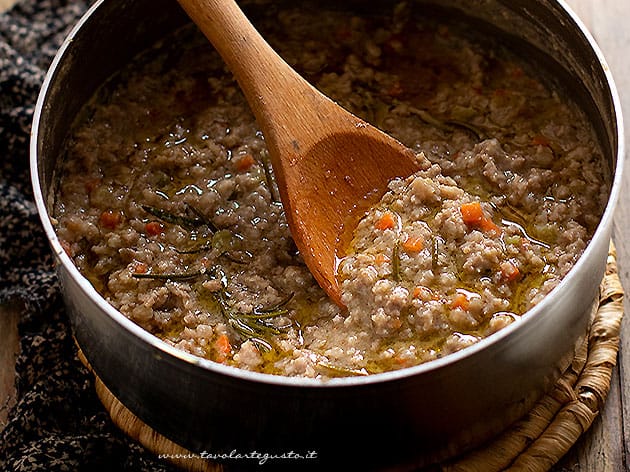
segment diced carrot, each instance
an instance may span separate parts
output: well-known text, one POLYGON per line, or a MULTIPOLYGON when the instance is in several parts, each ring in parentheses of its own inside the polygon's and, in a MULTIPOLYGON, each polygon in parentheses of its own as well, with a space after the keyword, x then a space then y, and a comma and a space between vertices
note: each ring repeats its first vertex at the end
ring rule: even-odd
POLYGON ((491 218, 488 218, 484 213, 480 203, 478 202, 472 202, 470 203, 465 203, 461 205, 460 209, 464 223, 469 227, 478 228, 485 232, 498 234, 501 233, 500 227, 494 223, 491 218))
POLYGON ((375 263, 380 264, 378 265, 390 262, 390 258, 383 254, 377 254, 375 258, 375 263))
POLYGON ((60 243, 64 251, 69 257, 73 257, 73 253, 71 244, 69 242, 60 239, 60 243))
POLYGON ((453 299, 452 303, 451 304, 451 308, 460 308, 463 310, 468 310, 470 302, 468 298, 464 293, 458 292, 453 299))
POLYGON ((251 154, 245 154, 237 160, 235 166, 237 171, 240 172, 244 172, 249 170, 256 162, 254 158, 251 154))
POLYGON ((423 286, 415 286, 412 295, 416 299, 420 299, 424 301, 437 300, 438 298, 434 292, 430 288, 423 286))
POLYGON ((228 336, 224 333, 219 335, 215 341, 215 346, 217 353, 217 362, 225 362, 230 354, 232 349, 228 336))
POLYGON ((107 210, 107 211, 102 212, 99 218, 99 224, 103 227, 109 229, 115 229, 122 220, 122 214, 118 211, 107 210))
POLYGON ((528 239, 523 237, 524 238, 520 238, 520 244, 521 250, 526 251, 530 249, 531 248, 531 244, 529 240, 528 239))
POLYGON ((401 96, 404 91, 404 90, 400 82, 397 81, 393 84, 387 89, 385 93, 389 96, 392 97, 397 97, 401 96))
POLYGON ((133 268, 133 273, 138 274, 143 274, 148 272, 148 265, 142 262, 136 261, 133 268))
POLYGON ((500 234, 501 230, 499 226, 494 223, 495 222, 491 219, 484 216, 479 226, 482 230, 483 231, 487 233, 491 233, 500 234))
POLYGON ((402 243, 402 248, 407 252, 419 252, 423 249, 424 245, 424 241, 421 237, 413 236, 409 236, 406 241, 402 243))
POLYGON ((460 210, 464 223, 469 226, 476 226, 480 225, 484 217, 483 211, 480 202, 472 202, 470 203, 465 203, 461 205, 460 210))
POLYGON ((162 234, 164 231, 164 226, 162 223, 155 221, 150 221, 145 224, 145 233, 151 236, 156 236, 162 234))
POLYGON ((219 335, 217 339, 215 344, 218 350, 224 354, 228 355, 231 351, 231 345, 228 337, 227 334, 223 333, 223 334, 219 335))
POLYGON ((543 135, 536 135, 532 138, 531 143, 534 145, 550 146, 550 142, 548 138, 543 135))
POLYGON ((408 364, 409 360, 407 357, 400 355, 395 355, 393 359, 398 365, 405 366, 408 364))
POLYGON ((385 211, 379 219, 375 224, 375 227, 380 230, 393 229, 395 226, 395 219, 394 214, 390 211, 385 211))
POLYGON ((519 269, 517 265, 510 261, 504 261, 500 266, 502 278, 507 282, 512 282, 518 279, 521 274, 519 269))

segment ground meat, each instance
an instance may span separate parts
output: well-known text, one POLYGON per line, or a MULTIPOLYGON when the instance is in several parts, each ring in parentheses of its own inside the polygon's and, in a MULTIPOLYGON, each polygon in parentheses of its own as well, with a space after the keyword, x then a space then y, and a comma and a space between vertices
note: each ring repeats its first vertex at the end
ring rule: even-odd
POLYGON ((549 293, 573 266, 588 243, 606 204, 609 186, 600 149, 584 114, 532 68, 500 46, 477 40, 458 25, 397 15, 393 17, 348 16, 336 11, 285 10, 278 14, 271 8, 255 21, 267 40, 313 84, 349 110, 399 139, 417 153, 421 169, 417 175, 389 182, 389 190, 359 224, 352 245, 344 250, 338 273, 345 307, 338 307, 327 298, 305 266, 291 238, 262 135, 238 87, 218 55, 194 28, 185 28, 141 56, 110 81, 83 112, 68 143, 54 209, 55 226, 64 248, 103 297, 124 315, 169 344, 197 356, 249 370, 288 376, 327 377, 370 374, 420 364, 460 350, 512 323, 549 293))

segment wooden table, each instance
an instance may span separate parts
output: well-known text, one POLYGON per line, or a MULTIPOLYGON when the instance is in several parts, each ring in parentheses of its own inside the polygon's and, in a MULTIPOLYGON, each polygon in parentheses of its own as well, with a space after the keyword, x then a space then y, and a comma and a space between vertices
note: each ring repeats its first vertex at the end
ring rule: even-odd
MULTIPOLYGON (((610 392, 603 410, 590 429, 553 470, 558 471, 571 471, 618 472, 630 469, 630 320, 624 315, 622 326, 621 343, 617 366, 612 379, 610 392)), ((630 137, 630 41, 630 29, 627 25, 627 21, 630 16, 630 0, 567 0, 567 4, 574 10, 590 30, 602 50, 614 77, 622 102, 622 110, 626 117, 625 135, 630 137)), ((630 293, 630 194, 624 190, 630 183, 630 170, 626 164, 623 177, 623 187, 615 216, 613 237, 618 253, 619 274, 626 294, 630 293)), ((625 305, 627 314, 629 305, 627 295, 625 305)))
MULTIPOLYGON (((618 472, 630 469, 630 321, 626 315, 622 325, 622 337, 618 361, 605 407, 592 426, 561 461, 553 468, 553 472, 618 472)), ((567 4, 576 12, 592 33, 602 50, 615 79, 626 117, 625 134, 630 137, 630 40, 630 28, 627 23, 630 16, 630 0, 566 0, 567 4)), ((626 294, 630 289, 630 194, 622 191, 615 217, 614 238, 618 253, 619 274, 626 294)), ((8 316, 0 310, 0 429, 3 425, 3 406, 5 399, 11 396, 13 348, 16 332, 15 325, 17 316, 8 316)), ((624 188, 630 185, 630 168, 624 174, 624 188)), ((10 4, 13 0, 0 0, 0 10, 10 4)))

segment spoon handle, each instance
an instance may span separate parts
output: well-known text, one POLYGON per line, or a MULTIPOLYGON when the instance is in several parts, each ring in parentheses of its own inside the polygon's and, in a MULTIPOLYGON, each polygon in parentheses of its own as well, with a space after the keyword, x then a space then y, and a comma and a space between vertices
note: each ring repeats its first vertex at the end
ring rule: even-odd
POLYGON ((417 167, 414 153, 392 138, 336 104, 310 84, 288 65, 265 41, 233 0, 178 0, 183 8, 215 47, 235 76, 263 133, 291 234, 302 257, 317 281, 333 300, 341 305, 341 296, 336 277, 336 249, 345 242, 344 228, 354 228, 355 221, 393 177, 410 175, 417 167))
POLYGON ((234 0, 179 0, 179 3, 213 45, 235 76, 262 130, 269 145, 284 149, 295 147, 307 148, 316 143, 317 137, 313 136, 313 142, 303 142, 311 134, 306 131, 314 126, 328 126, 330 107, 336 105, 311 85, 286 63, 261 36, 234 0), (300 143, 295 142, 294 136, 300 136, 300 143))

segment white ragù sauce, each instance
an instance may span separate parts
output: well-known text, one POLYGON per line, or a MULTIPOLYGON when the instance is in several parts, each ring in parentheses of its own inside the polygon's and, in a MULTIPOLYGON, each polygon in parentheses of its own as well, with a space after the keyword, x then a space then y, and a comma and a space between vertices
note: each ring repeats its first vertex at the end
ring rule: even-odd
POLYGON ((362 375, 416 365, 461 349, 513 322, 551 291, 576 262, 594 231, 606 202, 608 189, 602 155, 586 118, 576 107, 531 73, 526 65, 498 47, 493 48, 459 34, 456 26, 416 20, 404 15, 376 18, 293 10, 262 18, 256 23, 270 43, 311 82, 342 105, 415 149, 422 169, 416 176, 391 182, 387 194, 361 222, 340 266, 339 276, 347 309, 342 311, 319 288, 295 249, 277 194, 262 135, 232 76, 205 40, 189 29, 147 53, 113 79, 87 108, 68 145, 54 211, 57 232, 68 254, 104 297, 123 314, 168 343, 193 354, 249 370, 289 376, 319 377, 362 375))

